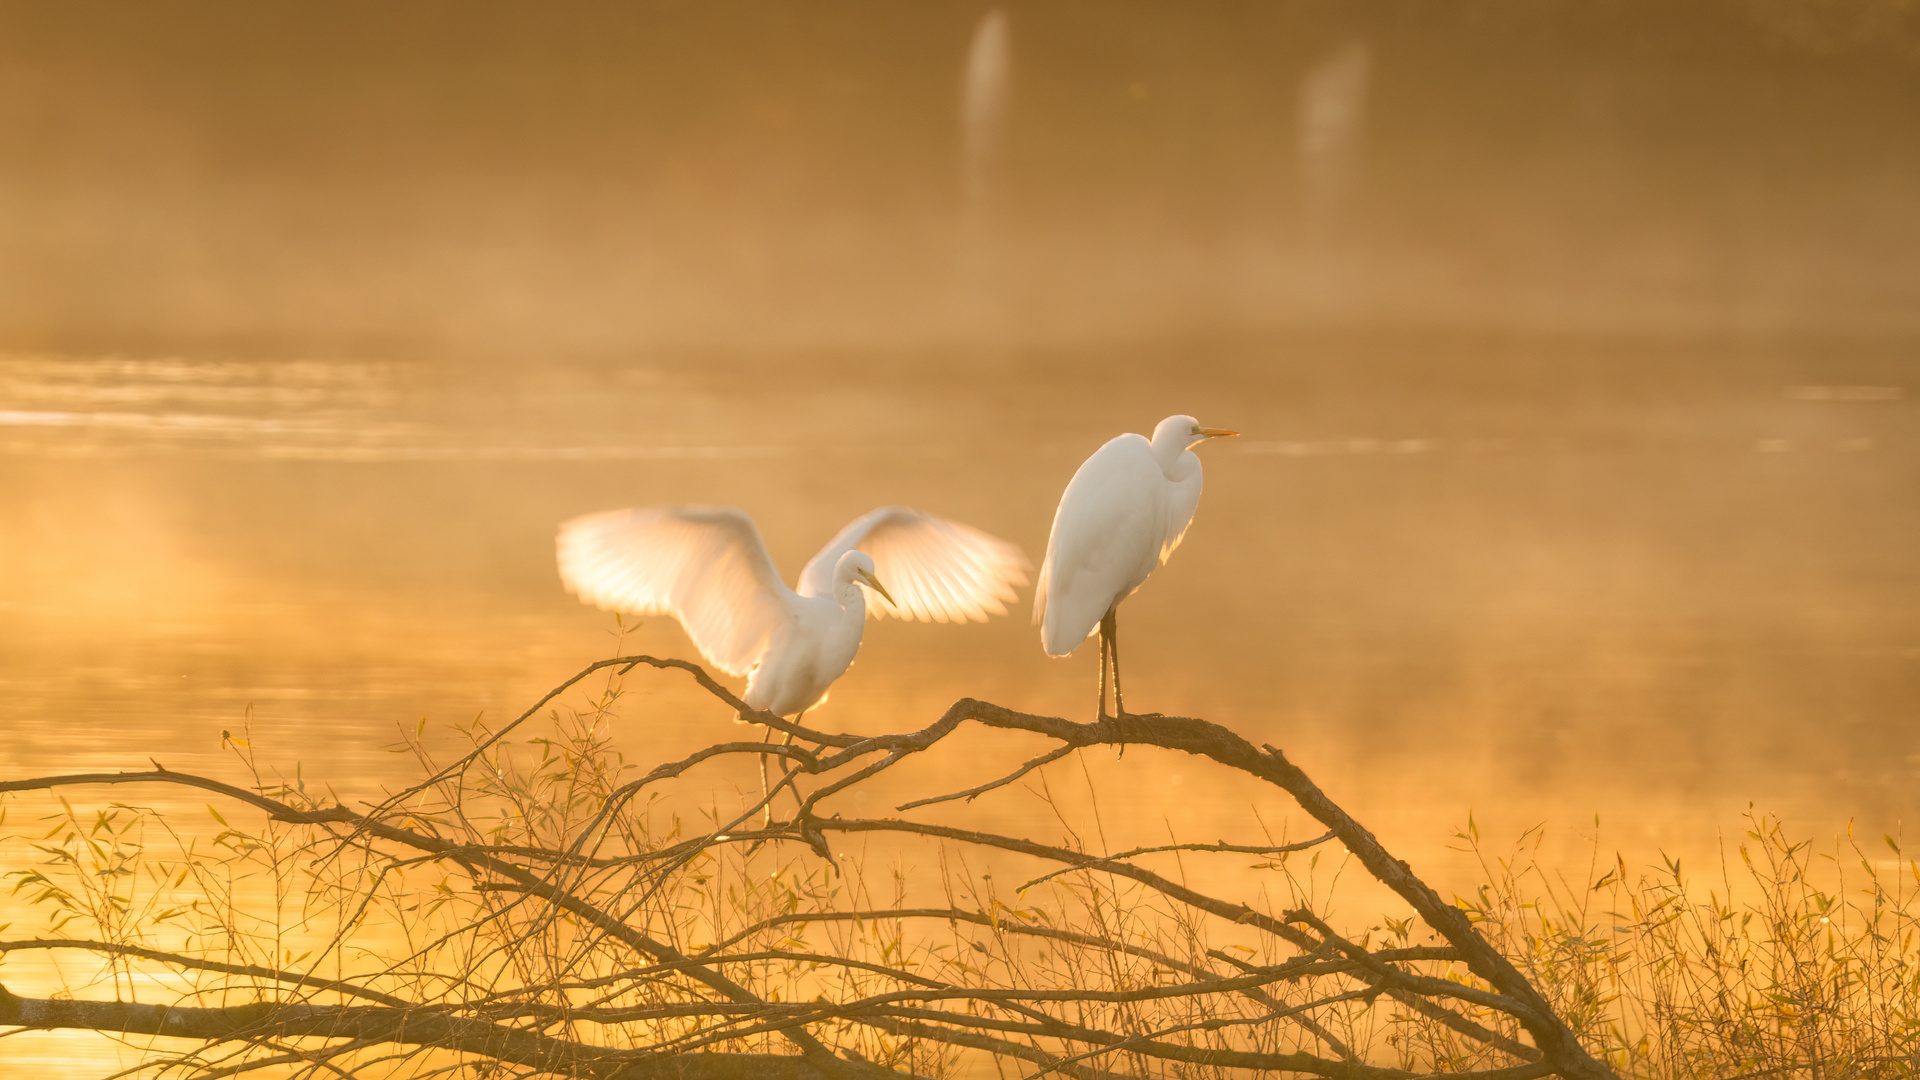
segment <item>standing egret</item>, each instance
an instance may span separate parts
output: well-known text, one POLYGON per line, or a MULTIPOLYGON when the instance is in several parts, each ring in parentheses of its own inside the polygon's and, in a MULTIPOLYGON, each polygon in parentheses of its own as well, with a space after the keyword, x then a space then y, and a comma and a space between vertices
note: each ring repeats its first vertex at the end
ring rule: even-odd
POLYGON ((1111 439, 1084 462, 1069 482, 1056 512, 1035 595, 1034 615, 1047 656, 1065 657, 1096 631, 1102 636, 1097 716, 1104 719, 1107 678, 1111 668, 1115 716, 1124 716, 1117 658, 1116 610, 1179 545, 1195 511, 1203 487, 1200 459, 1189 448, 1209 438, 1238 435, 1236 431, 1201 427, 1191 416, 1176 415, 1159 422, 1151 440, 1131 432, 1111 439))
POLYGON ((742 700, 751 707, 787 718, 824 702, 830 685, 849 669, 859 648, 869 603, 878 615, 939 622, 985 621, 989 614, 1004 614, 1029 565, 1018 547, 967 526, 904 507, 883 507, 852 521, 804 566, 797 592, 784 584, 750 515, 731 507, 680 505, 613 510, 577 517, 559 526, 557 548, 561 579, 580 599, 597 607, 639 615, 670 614, 680 622, 702 655, 726 674, 749 676, 742 700))

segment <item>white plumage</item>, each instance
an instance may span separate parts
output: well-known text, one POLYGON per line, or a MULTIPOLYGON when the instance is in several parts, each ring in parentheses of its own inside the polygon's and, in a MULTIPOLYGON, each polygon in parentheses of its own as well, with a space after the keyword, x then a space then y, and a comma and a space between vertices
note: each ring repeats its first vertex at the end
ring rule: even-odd
POLYGON ((682 505, 624 509, 585 515, 561 524, 556 545, 562 581, 584 601, 600 608, 641 615, 668 614, 678 619, 704 657, 728 674, 750 676, 742 698, 749 706, 787 717, 824 702, 829 686, 849 668, 859 648, 869 603, 876 614, 938 622, 984 621, 1016 598, 1014 587, 1027 584, 1027 560, 1016 546, 964 525, 904 507, 882 507, 850 523, 805 565, 796 591, 785 586, 750 515, 732 507, 682 505))
POLYGON ((1151 440, 1131 432, 1111 439, 1081 465, 1067 486, 1056 513, 1035 594, 1035 620, 1041 627, 1042 647, 1050 657, 1066 656, 1097 631, 1102 637, 1099 713, 1104 716, 1106 678, 1112 666, 1116 715, 1121 712, 1114 611, 1180 544, 1197 507, 1203 484, 1200 459, 1188 448, 1208 438, 1238 434, 1230 430, 1203 428, 1190 416, 1176 415, 1161 421, 1151 440))

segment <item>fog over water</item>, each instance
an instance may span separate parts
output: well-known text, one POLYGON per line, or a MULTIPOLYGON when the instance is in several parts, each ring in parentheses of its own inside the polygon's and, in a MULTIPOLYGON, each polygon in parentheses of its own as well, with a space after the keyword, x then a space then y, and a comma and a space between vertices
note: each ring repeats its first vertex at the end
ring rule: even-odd
MULTIPOLYGON (((1814 831, 1893 829, 1920 813, 1920 405, 1920 33, 1842 5, 1801 21, 1766 6, 1262 4, 651 6, 555 11, 480 5, 349 6, 312 17, 246 4, 119 10, 108 20, 68 6, 0 6, 0 774, 166 767, 234 775, 219 734, 248 725, 264 759, 363 797, 414 775, 392 744, 423 715, 440 747, 478 713, 499 721, 614 646, 614 620, 569 598, 553 571, 554 524, 586 510, 677 500, 734 504, 753 512, 788 578, 845 521, 880 504, 909 503, 1010 538, 1039 562, 1056 499, 1078 463, 1105 439, 1181 411, 1245 435, 1203 447, 1208 489, 1184 547, 1123 609, 1130 706, 1205 717, 1282 748, 1399 853, 1455 889, 1471 880, 1447 839, 1469 812, 1507 835, 1543 820, 1570 838, 1600 815, 1608 846, 1705 852, 1751 801, 1814 831)), ((1095 650, 1048 662, 1022 605, 985 627, 870 622, 860 660, 813 722, 863 732, 923 726, 959 695, 1083 719, 1092 707, 1095 650)), ((1090 762, 1145 833, 1209 841, 1245 828, 1251 799, 1143 752, 1090 762)), ((734 732, 682 678, 634 675, 628 757, 650 761, 734 732)), ((928 783, 988 770, 1021 751, 975 741, 928 783)), ((629 633, 625 650, 693 656, 671 619, 629 633)))

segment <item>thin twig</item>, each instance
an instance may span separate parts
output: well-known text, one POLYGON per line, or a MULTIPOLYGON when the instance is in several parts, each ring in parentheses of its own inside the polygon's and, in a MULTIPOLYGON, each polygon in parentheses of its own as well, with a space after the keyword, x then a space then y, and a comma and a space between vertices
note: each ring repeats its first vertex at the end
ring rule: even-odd
POLYGON ((1037 884, 1073 872, 1097 868, 1107 862, 1129 859, 1140 855, 1173 851, 1212 852, 1271 855, 1305 850, 1333 839, 1334 834, 1330 831, 1312 840, 1278 846, 1265 846, 1234 845, 1221 842, 1210 844, 1173 844, 1139 848, 1093 859, 1089 862, 1052 871, 1035 878, 1017 887, 1015 892, 1023 892, 1037 884))
POLYGON ((1059 759, 1074 751, 1077 747, 1070 745, 1064 745, 1027 761, 1013 772, 1005 776, 959 792, 911 801, 897 806, 896 810, 901 812, 929 805, 962 799, 970 801, 982 794, 1013 783, 1034 769, 1059 759))

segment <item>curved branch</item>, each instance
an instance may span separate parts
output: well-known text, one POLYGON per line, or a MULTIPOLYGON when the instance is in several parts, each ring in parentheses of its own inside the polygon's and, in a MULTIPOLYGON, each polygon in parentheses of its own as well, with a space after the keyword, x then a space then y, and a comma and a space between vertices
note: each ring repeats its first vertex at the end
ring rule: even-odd
POLYGON ((1035 769, 1067 755, 1077 747, 1065 745, 1027 761, 1010 774, 958 792, 915 800, 897 806, 896 810, 901 812, 929 805, 964 799, 969 802, 980 795, 1008 785, 1035 769))
MULTIPOLYGON (((1155 1057, 1212 1066, 1267 1071, 1289 1071, 1344 1080, 1421 1080, 1419 1074, 1397 1069, 1369 1066, 1359 1062, 1328 1059, 1302 1052, 1280 1054, 1248 1051, 1212 1050, 1165 1044, 1128 1047, 1155 1057)), ((896 1034, 984 1049, 1044 1065, 1053 1062, 1053 1056, 1027 1046, 932 1025, 879 1017, 856 1017, 857 1022, 896 1034)), ((1554 1068, 1544 1062, 1505 1068, 1448 1075, 1456 1080, 1534 1080, 1554 1073, 1554 1068)), ((1071 1075, 1084 1075, 1085 1066, 1070 1064, 1061 1070, 1071 1075)), ((1110 1039, 1120 1041, 1124 1036, 1110 1035, 1110 1039)), ((1117 1074, 1101 1072, 1104 1078, 1117 1074)))
MULTIPOLYGON (((857 1023, 892 1035, 916 1038, 984 1051, 998 1056, 1044 1064, 1054 1059, 1052 1055, 1029 1045, 974 1032, 956 1030, 942 1026, 888 1016, 865 1016, 852 1019, 857 1023)), ((1083 1065, 1069 1064, 1057 1070, 1077 1080, 1138 1080, 1127 1075, 1083 1065)))
MULTIPOLYGON (((1138 882, 1193 910, 1273 934, 1309 954, 1277 967, 1245 970, 1237 977, 1135 991, 1060 991, 1080 1000, 1109 1000, 1108 994, 1256 993, 1263 981, 1313 974, 1346 973, 1479 1041, 1541 1062, 1483 1075, 1536 1075, 1544 1067, 1575 1080, 1612 1080, 1613 1074, 1579 1045, 1577 1037, 1524 975, 1483 939, 1461 910, 1446 903, 1274 747, 1257 748, 1236 734, 1201 719, 1150 714, 1129 717, 1124 739, 1114 723, 1084 724, 1012 710, 973 699, 957 700, 938 720, 919 731, 871 737, 828 734, 753 712, 695 663, 630 655, 592 664, 449 767, 364 814, 340 806, 296 805, 218 780, 165 770, 77 774, 0 782, 0 793, 91 783, 166 783, 205 790, 264 811, 275 820, 343 833, 410 848, 431 858, 458 860, 482 887, 506 886, 546 902, 550 914, 572 916, 658 965, 678 969, 749 1013, 768 1004, 718 970, 731 959, 709 951, 689 958, 626 919, 632 913, 589 898, 577 887, 600 871, 640 859, 597 859, 589 841, 641 787, 720 753, 785 751, 771 744, 737 743, 713 747, 622 786, 564 852, 458 842, 440 837, 445 819, 397 808, 413 795, 460 775, 503 737, 595 671, 645 666, 686 671, 710 694, 747 718, 837 752, 819 755, 796 749, 790 754, 814 775, 852 768, 808 797, 792 826, 800 838, 824 851, 826 832, 888 831, 937 837, 1010 851, 1065 864, 1056 874, 1088 869, 1138 882), (1010 776, 945 798, 969 797, 999 787, 1078 746, 1144 744, 1200 756, 1282 788, 1345 845, 1372 876, 1399 894, 1491 993, 1390 968, 1391 960, 1431 958, 1370 951, 1341 939, 1317 920, 1303 918, 1321 937, 1242 905, 1210 897, 1122 860, 1157 850, 1229 850, 1263 854, 1303 847, 1249 849, 1226 845, 1171 845, 1100 857, 1026 840, 914 822, 814 817, 811 809, 836 793, 936 744, 965 722, 1044 735, 1063 743, 1010 776), (1420 995, 1442 993, 1512 1016, 1540 1048, 1536 1052, 1420 995), (1338 947, 1345 956, 1337 961, 1322 950, 1338 947)), ((277 1004, 239 1007, 270 1012, 278 1023, 367 1024, 361 1038, 375 1038, 382 1024, 439 1024, 440 1038, 490 1040, 510 1035, 546 1038, 410 1005, 395 997, 381 1007, 277 1004), (471 1030, 444 1026, 477 1023, 471 1030)), ((811 1013, 769 1023, 764 1030, 778 1030, 799 1046, 811 1072, 843 1075, 857 1063, 841 1062, 804 1028, 807 1023, 850 1019, 845 1010, 884 1008, 891 1002, 952 996, 999 1002, 1054 1000, 1041 991, 954 990, 879 995, 839 1006, 816 1003, 811 1013)), ((1312 1055, 1278 1055, 1222 1050, 1171 1059, 1222 1067, 1319 1071, 1312 1055)), ((206 969, 369 998, 374 993, 295 973, 205 962, 206 969)), ((0 1014, 56 1016, 60 1009, 124 1008, 115 1002, 31 1002, 0 991, 0 1014)), ((707 836, 653 855, 665 865, 649 874, 639 904, 666 886, 677 863, 715 840, 707 836)), ((161 1010, 157 1021, 147 1014, 122 1018, 163 1025, 167 1016, 225 1016, 230 1024, 252 1015, 222 1010, 161 1010)), ((197 960, 128 947, 121 953, 164 962, 197 960)), ((1344 1076, 1393 1076, 1392 1070, 1357 1072, 1352 1062, 1338 1062, 1344 1076)), ((640 1058, 617 1065, 642 1077, 655 1067, 640 1058)), ((283 1029, 271 1037, 296 1038, 316 1032, 283 1029)), ((631 890, 612 902, 624 907, 634 899, 631 890)), ((218 1037, 259 1041, 250 1033, 218 1037)), ((60 947, 64 945, 19 943, 15 947, 60 947)), ((1000 924, 1023 933, 1041 929, 1000 924)), ((456 798, 452 812, 464 823, 456 798)), ((763 1020, 785 1010, 761 1012, 763 1020)))
POLYGON ((1032 841, 959 828, 894 819, 819 818, 815 824, 823 831, 856 832, 897 832, 944 838, 1069 864, 1070 868, 1096 868, 1103 872, 1138 881, 1190 907, 1233 923, 1252 926, 1286 941, 1305 952, 1313 951, 1321 944, 1310 935, 1242 904, 1234 904, 1203 894, 1143 868, 1032 841))
MULTIPOLYGON (((97 1031, 185 1038, 204 1042, 239 1041, 254 1043, 291 1038, 321 1038, 430 1047, 479 1055, 564 1076, 606 1080, 756 1080, 787 1077, 791 1080, 833 1080, 801 1056, 765 1054, 653 1055, 605 1048, 427 1010, 269 1002, 223 1007, 174 1007, 110 1001, 22 998, 0 986, 0 1025, 39 1029, 77 1028, 97 1031)), ((836 1071, 853 1080, 913 1080, 910 1075, 860 1061, 835 1061, 836 1071)))
POLYGON ((0 782, 0 794, 33 790, 48 790, 56 787, 95 784, 149 783, 154 782, 176 784, 213 792, 253 806, 277 817, 281 812, 300 813, 287 804, 234 785, 209 778, 163 769, 130 772, 66 774, 0 782))
MULTIPOLYGON (((315 810, 301 810, 280 801, 215 780, 163 769, 149 772, 80 774, 0 783, 0 792, 89 783, 166 782, 214 791, 268 811, 275 820, 308 825, 342 824, 355 830, 434 855, 447 855, 477 869, 484 869, 521 885, 526 891, 586 921, 633 950, 655 961, 679 961, 689 959, 665 944, 629 927, 621 920, 515 864, 488 855, 471 853, 466 845, 416 832, 337 806, 315 810)), ((688 974, 734 1001, 765 1004, 743 987, 717 972, 697 967, 688 974)), ((784 1034, 824 1071, 831 1071, 838 1061, 826 1047, 804 1031, 789 1031, 784 1034)))
POLYGON ((1334 838, 1334 834, 1330 831, 1312 840, 1277 846, 1234 845, 1223 842, 1212 844, 1172 844, 1138 848, 1094 859, 1090 862, 1049 872, 1018 886, 1015 892, 1021 892, 1050 879, 1081 870, 1098 868, 1102 863, 1123 860, 1146 854, 1171 852, 1233 853, 1271 855, 1288 853, 1308 849, 1334 838))
MULTIPOLYGON (((1284 789, 1312 816, 1335 833, 1372 876, 1400 895, 1429 926, 1459 950, 1470 971, 1524 1008, 1517 1016, 1547 1061, 1571 1080, 1619 1080, 1613 1071, 1587 1053, 1576 1036, 1520 971, 1477 933, 1463 911, 1447 903, 1402 860, 1394 858, 1371 832, 1346 813, 1275 747, 1258 748, 1230 730, 1201 719, 1153 714, 1130 715, 1124 740, 1114 724, 1078 722, 1022 712, 967 697, 954 703, 939 720, 920 731, 871 741, 904 754, 925 750, 968 719, 989 727, 1048 735, 1070 745, 1150 745, 1206 758, 1284 789)), ((851 750, 822 761, 824 769, 851 750)))
POLYGON ((1340 936, 1327 924, 1309 911, 1302 909, 1287 913, 1287 920, 1301 922, 1311 926, 1350 959, 1390 984, 1400 986, 1427 997, 1453 997, 1490 1009, 1506 1013, 1522 1021, 1540 1023, 1544 1020, 1523 1003, 1497 993, 1491 993, 1448 980, 1413 974, 1390 967, 1380 957, 1340 936))
POLYGON ((247 976, 300 986, 326 990, 399 1008, 420 1008, 419 1003, 365 988, 351 982, 327 979, 258 965, 233 964, 197 958, 131 945, 81 939, 30 939, 15 941, 0 941, 0 954, 23 950, 74 949, 141 958, 184 968, 247 976))

